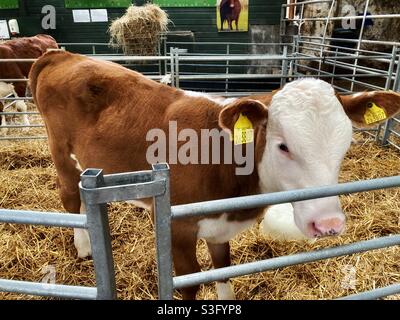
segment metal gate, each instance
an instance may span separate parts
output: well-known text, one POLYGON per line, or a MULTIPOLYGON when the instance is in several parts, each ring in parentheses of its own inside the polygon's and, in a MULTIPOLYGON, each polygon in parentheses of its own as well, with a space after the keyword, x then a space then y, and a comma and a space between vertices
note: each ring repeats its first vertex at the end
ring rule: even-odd
MULTIPOLYGON (((40 225, 54 227, 63 227, 87 229, 90 236, 96 281, 96 287, 89 287, 30 282, 4 279, 0 279, 0 291, 11 292, 25 294, 65 298, 88 299, 116 299, 115 277, 107 209, 104 205, 100 205, 93 208, 88 206, 86 215, 57 213, 53 212, 22 211, 20 210, 4 210, 0 209, 0 223, 40 225)), ((86 176, 82 176, 81 183, 83 187, 90 188, 98 185, 99 181, 92 177, 86 176)), ((84 200, 86 194, 82 194, 84 200)))
MULTIPOLYGON (((266 271, 288 266, 358 253, 391 246, 400 245, 400 235, 389 236, 326 249, 308 252, 275 258, 186 275, 173 277, 171 241, 171 220, 197 216, 260 207, 282 203, 299 201, 380 189, 400 187, 400 176, 353 182, 321 187, 218 200, 174 206, 170 206, 169 173, 169 168, 167 164, 152 165, 154 170, 119 174, 103 175, 101 169, 86 169, 82 175, 82 179, 90 179, 94 182, 90 187, 81 185, 81 191, 86 207, 95 216, 102 213, 107 202, 132 200, 153 197, 156 232, 156 240, 159 294, 159 299, 172 299, 174 290, 199 284, 266 271), (95 181, 101 182, 96 185, 95 181)), ((346 299, 370 299, 382 297, 400 292, 400 284, 394 284, 390 286, 346 297, 346 299)))

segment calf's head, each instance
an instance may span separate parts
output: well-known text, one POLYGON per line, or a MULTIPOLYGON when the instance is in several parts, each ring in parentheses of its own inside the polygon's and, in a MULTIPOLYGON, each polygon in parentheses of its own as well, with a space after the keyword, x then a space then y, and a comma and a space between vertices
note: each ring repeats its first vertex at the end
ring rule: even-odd
MULTIPOLYGON (((273 192, 335 184, 337 183, 341 163, 351 143, 352 135, 352 125, 359 127, 372 127, 400 112, 400 95, 393 92, 368 92, 345 96, 337 95, 331 85, 323 81, 314 79, 301 79, 288 84, 274 95, 269 106, 253 100, 244 100, 224 108, 220 114, 220 124, 222 128, 231 131, 232 125, 241 113, 245 113, 255 126, 265 126, 265 138, 256 142, 262 141, 263 145, 256 145, 256 150, 262 148, 262 155, 256 165, 260 181, 260 187, 263 192, 273 192)), ((311 237, 340 234, 344 230, 345 218, 337 196, 293 203, 295 223, 306 236, 311 237)))

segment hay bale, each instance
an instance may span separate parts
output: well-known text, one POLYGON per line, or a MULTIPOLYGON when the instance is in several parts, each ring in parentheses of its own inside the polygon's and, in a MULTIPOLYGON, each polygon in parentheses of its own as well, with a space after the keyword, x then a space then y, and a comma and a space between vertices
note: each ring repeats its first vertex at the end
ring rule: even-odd
POLYGON ((147 4, 143 6, 137 6, 131 5, 122 17, 113 21, 108 31, 110 34, 110 46, 120 48, 122 48, 125 55, 141 55, 145 56, 152 55, 156 55, 161 33, 167 31, 167 26, 169 21, 167 13, 161 9, 159 6, 151 4, 147 4))

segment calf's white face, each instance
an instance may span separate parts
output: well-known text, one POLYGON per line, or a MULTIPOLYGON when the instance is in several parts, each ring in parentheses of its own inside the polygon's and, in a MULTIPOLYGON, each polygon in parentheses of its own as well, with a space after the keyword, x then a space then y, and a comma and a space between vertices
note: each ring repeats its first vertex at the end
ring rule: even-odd
MULTIPOLYGON (((328 83, 315 79, 301 79, 288 84, 274 95, 268 107, 255 99, 239 99, 224 107, 219 116, 219 126, 232 134, 234 124, 241 114, 245 115, 259 132, 266 132, 265 141, 257 134, 256 147, 263 154, 258 158, 257 168, 261 192, 274 192, 336 184, 338 180, 340 165, 351 143, 352 135, 352 124, 358 127, 366 128, 375 126, 400 113, 400 94, 395 92, 381 91, 359 93, 346 96, 338 96, 328 83)), ((339 234, 344 230, 345 219, 337 196, 293 203, 295 223, 306 236, 311 237, 339 234)))
MULTIPOLYGON (((332 87, 327 83, 320 80, 310 79, 305 79, 290 83, 274 95, 268 110, 266 146, 261 162, 258 167, 262 192, 272 192, 334 184, 338 182, 338 176, 341 163, 351 143, 352 135, 352 124, 345 112, 332 87)), ((345 218, 340 206, 338 197, 331 197, 293 203, 295 223, 306 236, 311 237, 338 234, 343 231, 345 218)))

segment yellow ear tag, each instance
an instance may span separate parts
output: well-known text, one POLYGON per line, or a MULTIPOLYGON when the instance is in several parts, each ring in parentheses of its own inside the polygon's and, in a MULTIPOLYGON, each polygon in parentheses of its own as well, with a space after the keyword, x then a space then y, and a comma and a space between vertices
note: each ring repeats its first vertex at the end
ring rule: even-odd
POLYGON ((250 143, 254 141, 254 133, 253 126, 250 120, 245 116, 241 113, 240 114, 240 115, 234 126, 234 144, 236 145, 250 143))
POLYGON ((373 102, 369 102, 367 105, 367 109, 364 115, 364 119, 366 124, 370 124, 384 120, 388 117, 387 116, 384 109, 380 107, 376 104, 373 102))

